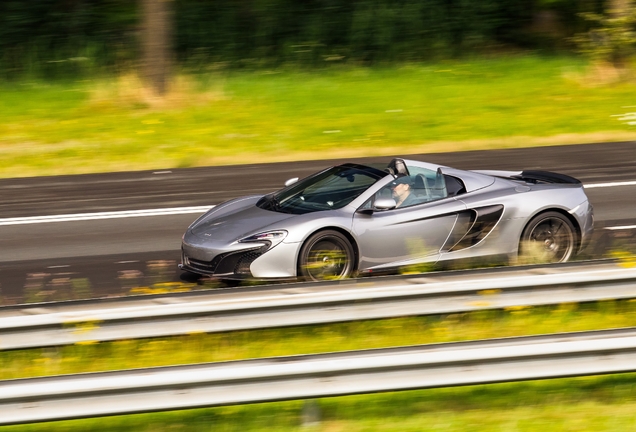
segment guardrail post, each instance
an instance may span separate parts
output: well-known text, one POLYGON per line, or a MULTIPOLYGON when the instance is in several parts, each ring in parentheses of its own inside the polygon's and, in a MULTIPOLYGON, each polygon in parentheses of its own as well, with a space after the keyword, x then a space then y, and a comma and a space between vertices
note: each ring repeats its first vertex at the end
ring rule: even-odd
POLYGON ((319 405, 315 399, 304 400, 301 416, 302 420, 302 427, 310 427, 319 425, 321 421, 321 410, 319 405))

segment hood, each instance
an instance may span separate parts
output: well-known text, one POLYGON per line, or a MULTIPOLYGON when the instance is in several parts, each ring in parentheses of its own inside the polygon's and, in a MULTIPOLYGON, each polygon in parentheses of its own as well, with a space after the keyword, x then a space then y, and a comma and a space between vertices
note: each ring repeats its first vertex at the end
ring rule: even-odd
POLYGON ((257 200, 246 200, 233 203, 223 207, 222 211, 217 213, 213 211, 203 217, 190 227, 190 231, 196 236, 202 239, 212 240, 231 243, 243 237, 265 230, 271 225, 295 216, 287 213, 280 213, 259 208, 255 204, 257 200))

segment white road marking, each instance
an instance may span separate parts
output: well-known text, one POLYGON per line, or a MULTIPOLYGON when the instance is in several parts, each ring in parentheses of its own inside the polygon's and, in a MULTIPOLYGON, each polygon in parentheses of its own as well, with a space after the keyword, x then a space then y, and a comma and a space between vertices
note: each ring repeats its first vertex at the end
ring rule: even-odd
POLYGON ((623 226, 607 227, 604 229, 609 230, 625 230, 636 229, 636 225, 626 225, 628 226, 623 226))
MULTIPOLYGON (((68 222, 94 220, 114 219, 136 217, 158 216, 188 214, 204 213, 215 206, 198 206, 194 207, 185 207, 157 209, 122 211, 95 213, 68 214, 62 215, 7 218, 0 219, 0 226, 17 225, 34 224, 60 222, 68 222)), ((589 184, 583 186, 587 189, 626 186, 636 186, 636 181, 628 181, 624 182, 604 183, 589 184)), ((631 229, 636 229, 636 226, 621 226, 619 227, 611 227, 605 228, 610 230, 631 229)))
POLYGON ((93 220, 114 219, 136 217, 159 216, 198 213, 203 213, 215 206, 198 206, 196 207, 185 207, 160 209, 140 210, 111 212, 93 213, 71 214, 47 216, 24 217, 8 218, 0 219, 0 226, 32 224, 59 222, 69 222, 93 220))
POLYGON ((602 183, 584 185, 584 188, 588 189, 593 188, 602 188, 611 187, 630 186, 634 186, 636 185, 636 181, 628 181, 626 182, 602 183))

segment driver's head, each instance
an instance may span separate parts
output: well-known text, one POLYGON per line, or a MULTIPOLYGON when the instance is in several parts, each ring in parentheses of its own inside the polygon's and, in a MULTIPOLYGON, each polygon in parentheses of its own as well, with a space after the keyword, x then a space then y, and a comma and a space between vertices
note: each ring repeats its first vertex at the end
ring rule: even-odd
POLYGON ((401 197, 410 193, 410 182, 407 176, 403 176, 396 179, 391 183, 391 187, 393 196, 397 198, 401 197))

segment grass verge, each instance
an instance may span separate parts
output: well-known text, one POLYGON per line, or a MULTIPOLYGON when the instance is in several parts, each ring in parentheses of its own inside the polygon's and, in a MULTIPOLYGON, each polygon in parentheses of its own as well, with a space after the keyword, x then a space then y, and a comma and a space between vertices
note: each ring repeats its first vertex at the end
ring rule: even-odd
POLYGON ((203 333, 175 337, 75 345, 61 347, 0 352, 0 379, 7 379, 62 374, 235 360, 264 357, 376 348, 482 339, 636 326, 636 301, 604 301, 590 304, 564 304, 556 306, 528 307, 513 307, 503 310, 488 310, 440 316, 412 317, 319 325, 210 334, 203 333))
POLYGON ((98 431, 102 432, 129 431, 160 431, 285 432, 300 431, 323 432, 410 432, 433 431, 469 432, 494 431, 518 432, 603 431, 624 432, 636 429, 636 374, 613 375, 485 385, 327 398, 314 401, 313 423, 308 423, 303 401, 296 401, 119 416, 103 418, 54 422, 0 428, 6 432, 38 431, 98 431))
MULTIPOLYGON (((615 375, 411 391, 319 399, 317 403, 320 422, 307 426, 303 401, 295 401, 110 417, 106 418, 54 422, 1 428, 8 431, 144 431, 167 430, 192 431, 294 431, 303 430, 332 432, 383 431, 534 431, 540 428, 545 431, 624 431, 636 428, 636 374, 615 375)), ((215 334, 197 334, 180 337, 124 341, 43 349, 0 352, 0 379, 215 361, 392 346, 611 328, 636 325, 636 301, 604 301, 595 303, 534 307, 515 307, 506 309, 427 317, 415 317, 215 334)))
POLYGON ((127 75, 114 80, 103 79, 62 84, 23 82, 18 85, 0 84, 0 177, 97 172, 259 162, 399 154, 627 140, 636 139, 636 132, 623 115, 636 98, 636 86, 630 83, 599 85, 586 77, 587 64, 575 58, 520 56, 486 60, 457 61, 434 64, 412 64, 383 68, 335 67, 316 72, 285 70, 219 73, 178 78, 168 96, 160 101, 147 94, 135 78, 127 75))

